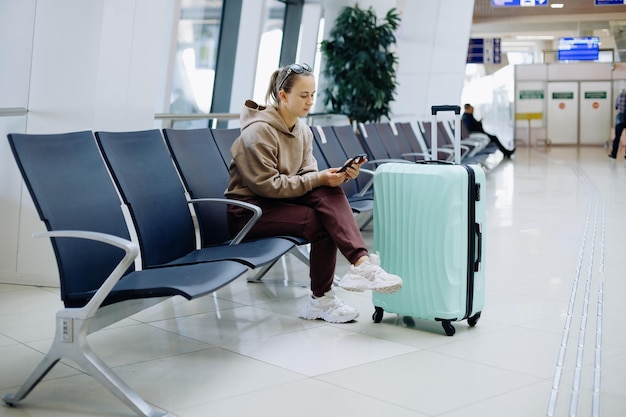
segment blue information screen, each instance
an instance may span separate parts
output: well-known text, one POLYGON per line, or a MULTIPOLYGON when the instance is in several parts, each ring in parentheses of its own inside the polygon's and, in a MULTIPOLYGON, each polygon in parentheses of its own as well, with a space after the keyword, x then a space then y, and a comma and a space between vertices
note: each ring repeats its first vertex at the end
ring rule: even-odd
POLYGON ((597 60, 599 55, 599 37, 568 37, 566 38, 559 38, 558 45, 558 61, 583 60, 597 60))
POLYGON ((626 0, 595 0, 595 5, 622 5, 626 4, 626 0))
MULTIPOLYGON (((548 0, 492 0, 492 7, 523 7, 544 6, 548 6, 548 0)), ((600 0, 595 0, 598 1, 600 0)))
POLYGON ((469 43, 466 63, 487 64, 501 64, 501 38, 471 38, 469 43))

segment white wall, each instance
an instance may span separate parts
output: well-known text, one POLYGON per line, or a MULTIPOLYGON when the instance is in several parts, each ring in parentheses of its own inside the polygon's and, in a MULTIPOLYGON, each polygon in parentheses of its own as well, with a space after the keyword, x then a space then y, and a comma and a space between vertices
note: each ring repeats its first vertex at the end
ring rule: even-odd
POLYGON ((465 74, 466 58, 471 29, 474 1, 460 0, 446 0, 436 1, 420 0, 418 1, 405 1, 406 5, 403 11, 404 20, 398 40, 398 51, 400 58, 398 78, 400 84, 398 97, 392 109, 395 114, 415 113, 418 120, 430 120, 430 109, 431 105, 452 104, 460 104, 465 74))
MULTIPOLYGON (((3 62, 0 66, 0 108, 27 108, 33 33, 35 21, 35 0, 25 0, 18 2, 10 0, 0 0, 0 54, 3 58, 3 62)), ((22 188, 21 177, 13 159, 6 137, 7 132, 23 132, 26 128, 26 116, 14 116, 12 117, 0 117, 0 274, 5 275, 5 271, 13 276, 17 270, 17 263, 20 210, 22 188)), ((0 282, 5 281, 0 275, 0 282)))
POLYGON ((22 183, 5 138, 8 132, 51 133, 81 130, 138 130, 161 126, 154 119, 154 114, 164 111, 169 57, 172 35, 177 20, 175 0, 0 0, 0 51, 3 61, 0 71, 0 107, 28 107, 28 116, 0 118, 0 159, 3 163, 0 169, 0 233, 2 237, 0 248, 0 281, 44 285, 58 285, 55 265, 50 245, 46 240, 32 238, 32 233, 45 230, 36 213, 32 202, 22 183))

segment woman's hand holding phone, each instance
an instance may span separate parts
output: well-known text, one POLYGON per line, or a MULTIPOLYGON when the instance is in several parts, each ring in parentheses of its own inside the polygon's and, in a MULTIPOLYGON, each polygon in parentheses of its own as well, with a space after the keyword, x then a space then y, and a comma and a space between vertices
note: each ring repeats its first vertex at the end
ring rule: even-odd
POLYGON ((350 167, 354 164, 359 164, 359 165, 366 160, 367 160, 367 155, 365 154, 361 154, 357 155, 352 158, 341 167, 337 172, 344 172, 346 171, 348 167, 350 167))
POLYGON ((367 160, 367 154, 359 154, 349 160, 340 168, 329 168, 320 172, 320 181, 321 185, 334 187, 342 184, 340 183, 346 182, 353 178, 357 177, 359 173, 360 165, 367 160))
POLYGON ((345 176, 342 182, 346 182, 351 179, 356 178, 359 174, 360 167, 367 159, 367 154, 359 154, 352 158, 341 167, 338 171, 339 173, 343 172, 345 176), (355 171, 348 173, 349 168, 355 171))

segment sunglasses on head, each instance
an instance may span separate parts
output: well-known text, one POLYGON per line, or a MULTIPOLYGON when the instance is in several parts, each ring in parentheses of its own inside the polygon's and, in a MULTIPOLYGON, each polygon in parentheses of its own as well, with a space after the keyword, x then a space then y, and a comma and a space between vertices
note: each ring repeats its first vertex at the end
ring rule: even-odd
POLYGON ((290 64, 285 75, 279 84, 278 89, 279 91, 291 73, 301 74, 305 71, 308 72, 312 72, 311 68, 308 64, 305 63, 301 64, 290 64))

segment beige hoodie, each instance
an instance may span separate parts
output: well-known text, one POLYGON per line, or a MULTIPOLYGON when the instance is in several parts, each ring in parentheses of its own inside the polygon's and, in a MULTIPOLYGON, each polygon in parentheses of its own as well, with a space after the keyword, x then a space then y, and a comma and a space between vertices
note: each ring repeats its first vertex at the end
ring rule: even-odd
POLYGON ((251 100, 246 100, 240 117, 241 125, 241 135, 235 141, 231 148, 230 179, 225 195, 229 198, 245 200, 251 197, 278 198, 292 198, 301 196, 321 185, 316 161, 312 154, 313 135, 309 127, 299 120, 290 132, 276 108, 260 106, 251 100))

